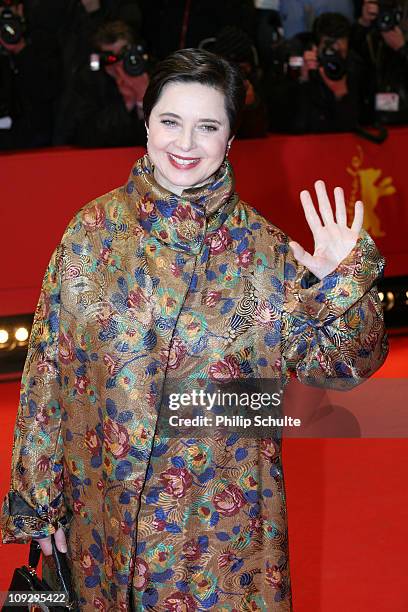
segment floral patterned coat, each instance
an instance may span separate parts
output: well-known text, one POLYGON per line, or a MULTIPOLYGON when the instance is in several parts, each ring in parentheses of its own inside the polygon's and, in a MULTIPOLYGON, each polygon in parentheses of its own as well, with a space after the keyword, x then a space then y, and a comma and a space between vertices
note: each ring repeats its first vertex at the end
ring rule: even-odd
MULTIPOLYGON (((157 406, 165 377, 171 373, 188 382, 200 377, 221 381, 241 377, 344 379, 354 385, 378 369, 388 352, 381 307, 375 284, 385 265, 370 237, 363 229, 355 247, 334 272, 320 281, 295 261, 288 246, 288 237, 245 203, 235 194, 233 171, 226 161, 213 182, 175 197, 155 183, 148 155, 136 162, 127 184, 87 204, 73 219, 53 255, 45 275, 30 340, 15 431, 11 487, 2 507, 2 542, 23 542, 53 533, 59 525, 65 528, 74 585, 81 610, 230 611, 290 611, 291 599, 285 497, 280 444, 270 436, 256 440, 238 436, 191 439, 164 439, 156 436, 157 406)), ((50 581, 54 580, 49 557, 43 570, 50 581)))

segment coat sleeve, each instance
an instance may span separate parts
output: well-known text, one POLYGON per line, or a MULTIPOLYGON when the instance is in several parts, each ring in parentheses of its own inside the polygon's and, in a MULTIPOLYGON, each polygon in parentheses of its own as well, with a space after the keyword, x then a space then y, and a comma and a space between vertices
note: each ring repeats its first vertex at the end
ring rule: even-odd
POLYGON ((355 247, 333 272, 319 280, 296 261, 288 246, 284 273, 285 283, 285 300, 282 327, 282 355, 287 371, 301 382, 327 388, 348 389, 357 385, 374 373, 384 362, 388 352, 388 340, 385 332, 382 307, 376 285, 383 272, 384 262, 374 242, 365 230, 361 230, 355 247))
POLYGON ((61 276, 61 263, 64 251, 60 245, 55 251, 46 270, 30 336, 28 351, 22 378, 20 398, 14 434, 11 483, 10 490, 4 499, 1 518, 2 536, 3 543, 16 542, 26 542, 33 537, 47 537, 66 522, 66 512, 63 496, 63 477, 60 392, 61 384, 58 363, 58 354, 61 276))

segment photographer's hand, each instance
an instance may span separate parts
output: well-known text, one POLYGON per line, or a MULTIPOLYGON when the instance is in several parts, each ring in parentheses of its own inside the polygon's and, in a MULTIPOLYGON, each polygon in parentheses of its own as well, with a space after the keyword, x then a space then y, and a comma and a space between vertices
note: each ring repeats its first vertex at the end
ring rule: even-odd
POLYGON ((0 45, 4 48, 10 53, 16 55, 22 51, 26 46, 26 43, 23 37, 17 44, 6 44, 0 36, 0 45))
POLYGON ((133 110, 137 104, 137 103, 142 101, 149 82, 148 75, 145 73, 139 76, 131 76, 126 73, 121 65, 118 65, 117 71, 115 77, 118 88, 123 98, 128 111, 133 110))
MULTIPOLYGON (((63 528, 58 528, 54 535, 56 547, 60 552, 65 553, 67 552, 67 547, 65 535, 63 528)), ((52 554, 52 549, 51 536, 41 539, 33 538, 33 539, 38 542, 44 555, 48 556, 52 554)))
POLYGON ((314 238, 314 251, 313 255, 304 250, 299 243, 293 241, 289 242, 295 258, 318 278, 322 279, 337 268, 339 264, 351 251, 355 245, 363 224, 364 208, 362 201, 356 201, 354 218, 351 228, 347 228, 347 217, 343 190, 339 187, 335 188, 334 193, 336 212, 336 221, 334 218, 331 204, 326 191, 325 183, 320 180, 315 183, 315 187, 321 219, 318 214, 308 191, 302 191, 300 197, 306 218, 314 238))
POLYGON ((301 70, 301 76, 300 74, 301 81, 305 82, 309 80, 310 77, 309 72, 315 70, 317 70, 318 66, 317 47, 313 45, 312 49, 305 51, 303 55, 303 64, 301 70))
POLYGON ((131 112, 135 107, 137 103, 137 100, 133 90, 125 81, 120 84, 118 82, 118 88, 120 92, 128 112, 131 112))
POLYGON ((252 83, 247 79, 245 79, 244 84, 245 82, 246 95, 245 102, 245 106, 253 105, 256 99, 255 92, 252 83))
POLYGON ((340 80, 334 81, 328 78, 323 68, 324 67, 319 67, 319 73, 326 85, 333 93, 337 99, 341 99, 343 97, 348 94, 348 90, 346 74, 340 80))
POLYGON ((387 32, 382 32, 381 34, 386 44, 395 51, 397 51, 402 48, 405 44, 405 39, 402 31, 397 25, 395 28, 387 32))

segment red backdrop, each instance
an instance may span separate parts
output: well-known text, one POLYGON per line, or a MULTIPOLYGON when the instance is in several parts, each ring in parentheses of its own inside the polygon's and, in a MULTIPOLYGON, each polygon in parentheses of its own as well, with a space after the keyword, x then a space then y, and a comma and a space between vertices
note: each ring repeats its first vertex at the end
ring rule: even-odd
MULTIPOLYGON (((312 189, 315 179, 323 178, 330 189, 339 184, 344 187, 350 208, 355 199, 364 199, 366 209, 366 226, 387 259, 386 275, 390 276, 408 274, 408 243, 406 239, 408 224, 406 152, 408 148, 408 127, 391 130, 388 141, 381 145, 372 144, 351 134, 315 136, 271 136, 265 139, 234 142, 230 156, 236 173, 238 190, 241 196, 279 227, 307 247, 312 247, 311 237, 299 200, 299 192, 303 189, 312 189)), ((92 150, 50 150, 0 155, 0 184, 1 193, 0 222, 3 266, 0 284, 0 315, 33 312, 36 303, 43 274, 49 258, 66 225, 77 210, 88 201, 125 182, 134 160, 144 152, 141 148, 92 150)))

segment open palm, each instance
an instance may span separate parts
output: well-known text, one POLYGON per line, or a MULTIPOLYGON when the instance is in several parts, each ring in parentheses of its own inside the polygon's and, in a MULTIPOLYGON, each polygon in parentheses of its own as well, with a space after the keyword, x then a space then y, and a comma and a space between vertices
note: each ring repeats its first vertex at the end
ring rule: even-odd
POLYGON ((308 191, 302 191, 300 197, 305 216, 314 238, 314 252, 312 256, 298 242, 290 241, 289 244, 297 261, 308 269, 317 277, 321 279, 337 268, 338 264, 349 254, 355 245, 363 224, 364 208, 362 201, 355 202, 354 217, 351 228, 347 227, 347 216, 343 190, 339 187, 334 188, 334 195, 336 219, 334 219, 332 207, 323 181, 319 180, 315 184, 315 188, 321 219, 316 210, 311 196, 308 191))

